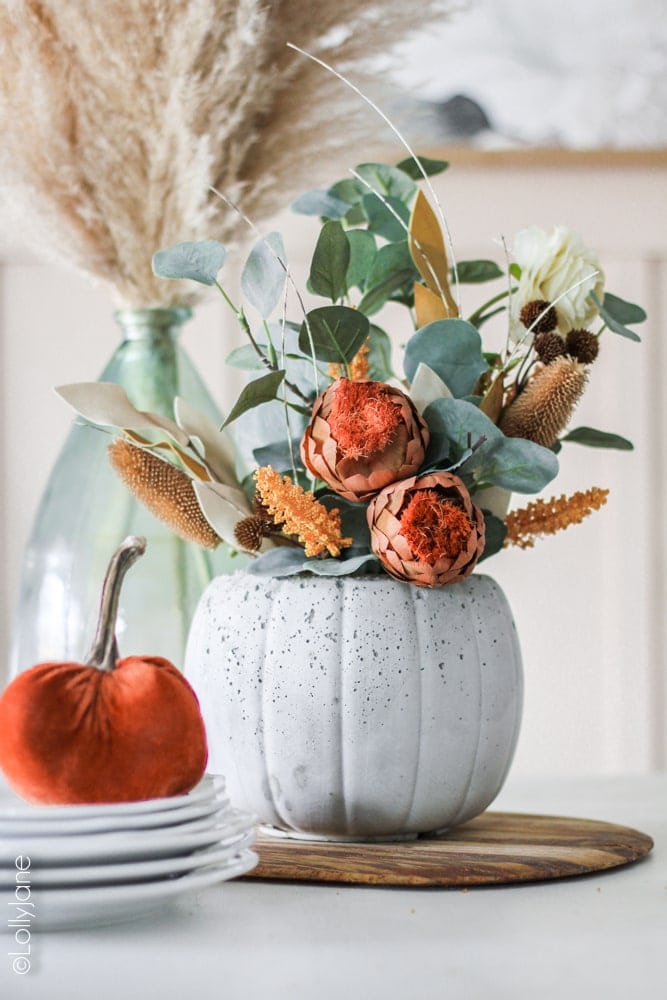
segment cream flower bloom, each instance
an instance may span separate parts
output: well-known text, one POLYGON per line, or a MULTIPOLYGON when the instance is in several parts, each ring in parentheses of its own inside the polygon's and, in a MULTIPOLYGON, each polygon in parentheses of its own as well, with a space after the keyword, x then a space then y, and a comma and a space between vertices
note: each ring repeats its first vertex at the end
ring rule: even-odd
POLYGON ((579 235, 563 226, 556 226, 549 233, 537 226, 531 226, 519 232, 514 239, 513 256, 522 271, 517 293, 513 297, 511 313, 513 335, 518 338, 525 332, 518 319, 522 306, 533 300, 545 300, 555 304, 558 320, 558 330, 563 334, 574 328, 586 327, 597 315, 598 310, 590 296, 593 291, 600 302, 604 293, 604 276, 595 253, 586 247, 579 235))

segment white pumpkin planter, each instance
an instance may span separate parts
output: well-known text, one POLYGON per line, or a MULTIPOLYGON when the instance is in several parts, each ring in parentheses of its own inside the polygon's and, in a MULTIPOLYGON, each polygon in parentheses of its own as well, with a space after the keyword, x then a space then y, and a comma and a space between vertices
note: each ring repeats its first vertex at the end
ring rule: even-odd
POLYGON ((229 795, 236 805, 253 811, 264 823, 299 835, 350 840, 405 836, 452 827, 482 812, 498 794, 510 765, 519 732, 523 689, 520 650, 509 606, 499 586, 488 576, 473 575, 461 583, 430 590, 399 583, 387 577, 319 578, 307 575, 277 579, 239 573, 214 579, 202 597, 193 620, 184 671, 198 694, 209 738, 209 771, 225 775, 229 795))

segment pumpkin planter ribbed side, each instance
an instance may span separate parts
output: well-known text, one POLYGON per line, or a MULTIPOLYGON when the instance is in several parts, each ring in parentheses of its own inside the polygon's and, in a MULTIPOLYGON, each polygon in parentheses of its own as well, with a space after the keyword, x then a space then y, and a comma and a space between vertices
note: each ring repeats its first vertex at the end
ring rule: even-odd
POLYGON ((208 735, 211 771, 224 774, 232 801, 254 812, 266 824, 311 836, 358 839, 405 836, 454 826, 482 812, 499 792, 510 765, 519 731, 523 691, 521 658, 513 619, 503 592, 489 576, 475 575, 460 583, 433 590, 414 587, 383 577, 318 578, 303 576, 275 579, 241 573, 215 579, 204 593, 194 618, 187 647, 185 673, 198 695, 208 735))

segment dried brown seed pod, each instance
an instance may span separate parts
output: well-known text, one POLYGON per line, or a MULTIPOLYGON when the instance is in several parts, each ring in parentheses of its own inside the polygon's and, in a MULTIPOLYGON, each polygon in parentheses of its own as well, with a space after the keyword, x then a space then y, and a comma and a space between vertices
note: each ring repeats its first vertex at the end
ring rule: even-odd
POLYGON ((527 329, 531 329, 535 333, 549 333, 556 329, 558 322, 557 314, 555 308, 546 300, 538 300, 527 301, 521 309, 519 316, 522 323, 527 329))

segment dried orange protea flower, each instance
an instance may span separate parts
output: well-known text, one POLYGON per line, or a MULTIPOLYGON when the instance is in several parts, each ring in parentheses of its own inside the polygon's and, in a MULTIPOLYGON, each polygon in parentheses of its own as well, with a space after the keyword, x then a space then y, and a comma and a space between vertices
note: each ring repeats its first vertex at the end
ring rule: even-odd
POLYGON ((323 481, 338 494, 352 501, 366 500, 388 484, 415 474, 424 458, 429 439, 428 427, 406 394, 387 384, 375 381, 353 381, 343 378, 336 381, 318 397, 313 406, 312 417, 302 439, 301 453, 304 463, 311 473, 323 481))
POLYGON ((548 448, 552 446, 568 423, 587 383, 587 370, 577 360, 568 356, 557 357, 544 367, 538 370, 506 410, 499 424, 500 429, 508 436, 525 438, 548 448))
POLYGON ((135 445, 124 438, 118 438, 108 449, 111 464, 134 496, 161 521, 167 524, 180 538, 211 549, 220 545, 221 539, 211 527, 201 511, 191 480, 184 472, 149 451, 135 445))
POLYGON ((313 494, 304 490, 287 476, 282 476, 270 466, 258 468, 254 475, 261 503, 276 524, 282 526, 283 533, 289 536, 294 535, 304 547, 306 556, 313 557, 327 552, 334 557, 339 556, 342 549, 351 546, 353 539, 341 537, 340 512, 336 509, 329 510, 315 498, 313 494))
POLYGON ((503 546, 514 545, 524 549, 533 547, 536 536, 553 534, 574 524, 578 524, 594 510, 600 509, 606 502, 610 490, 594 487, 584 492, 579 491, 569 496, 553 497, 547 501, 540 498, 530 503, 524 508, 510 512, 505 519, 507 533, 503 546))
POLYGON ((485 525, 483 513, 473 502, 462 480, 448 472, 435 472, 423 476, 406 479, 388 486, 370 501, 367 514, 371 537, 371 548, 391 577, 419 586, 437 587, 464 579, 472 572, 484 549, 485 539, 485 525))
MULTIPOLYGON (((350 380, 355 381, 367 380, 369 375, 369 367, 368 356, 370 349, 369 343, 364 343, 348 365, 348 376, 350 380)), ((329 374, 334 380, 344 376, 343 366, 339 364, 333 363, 329 365, 329 374)))

